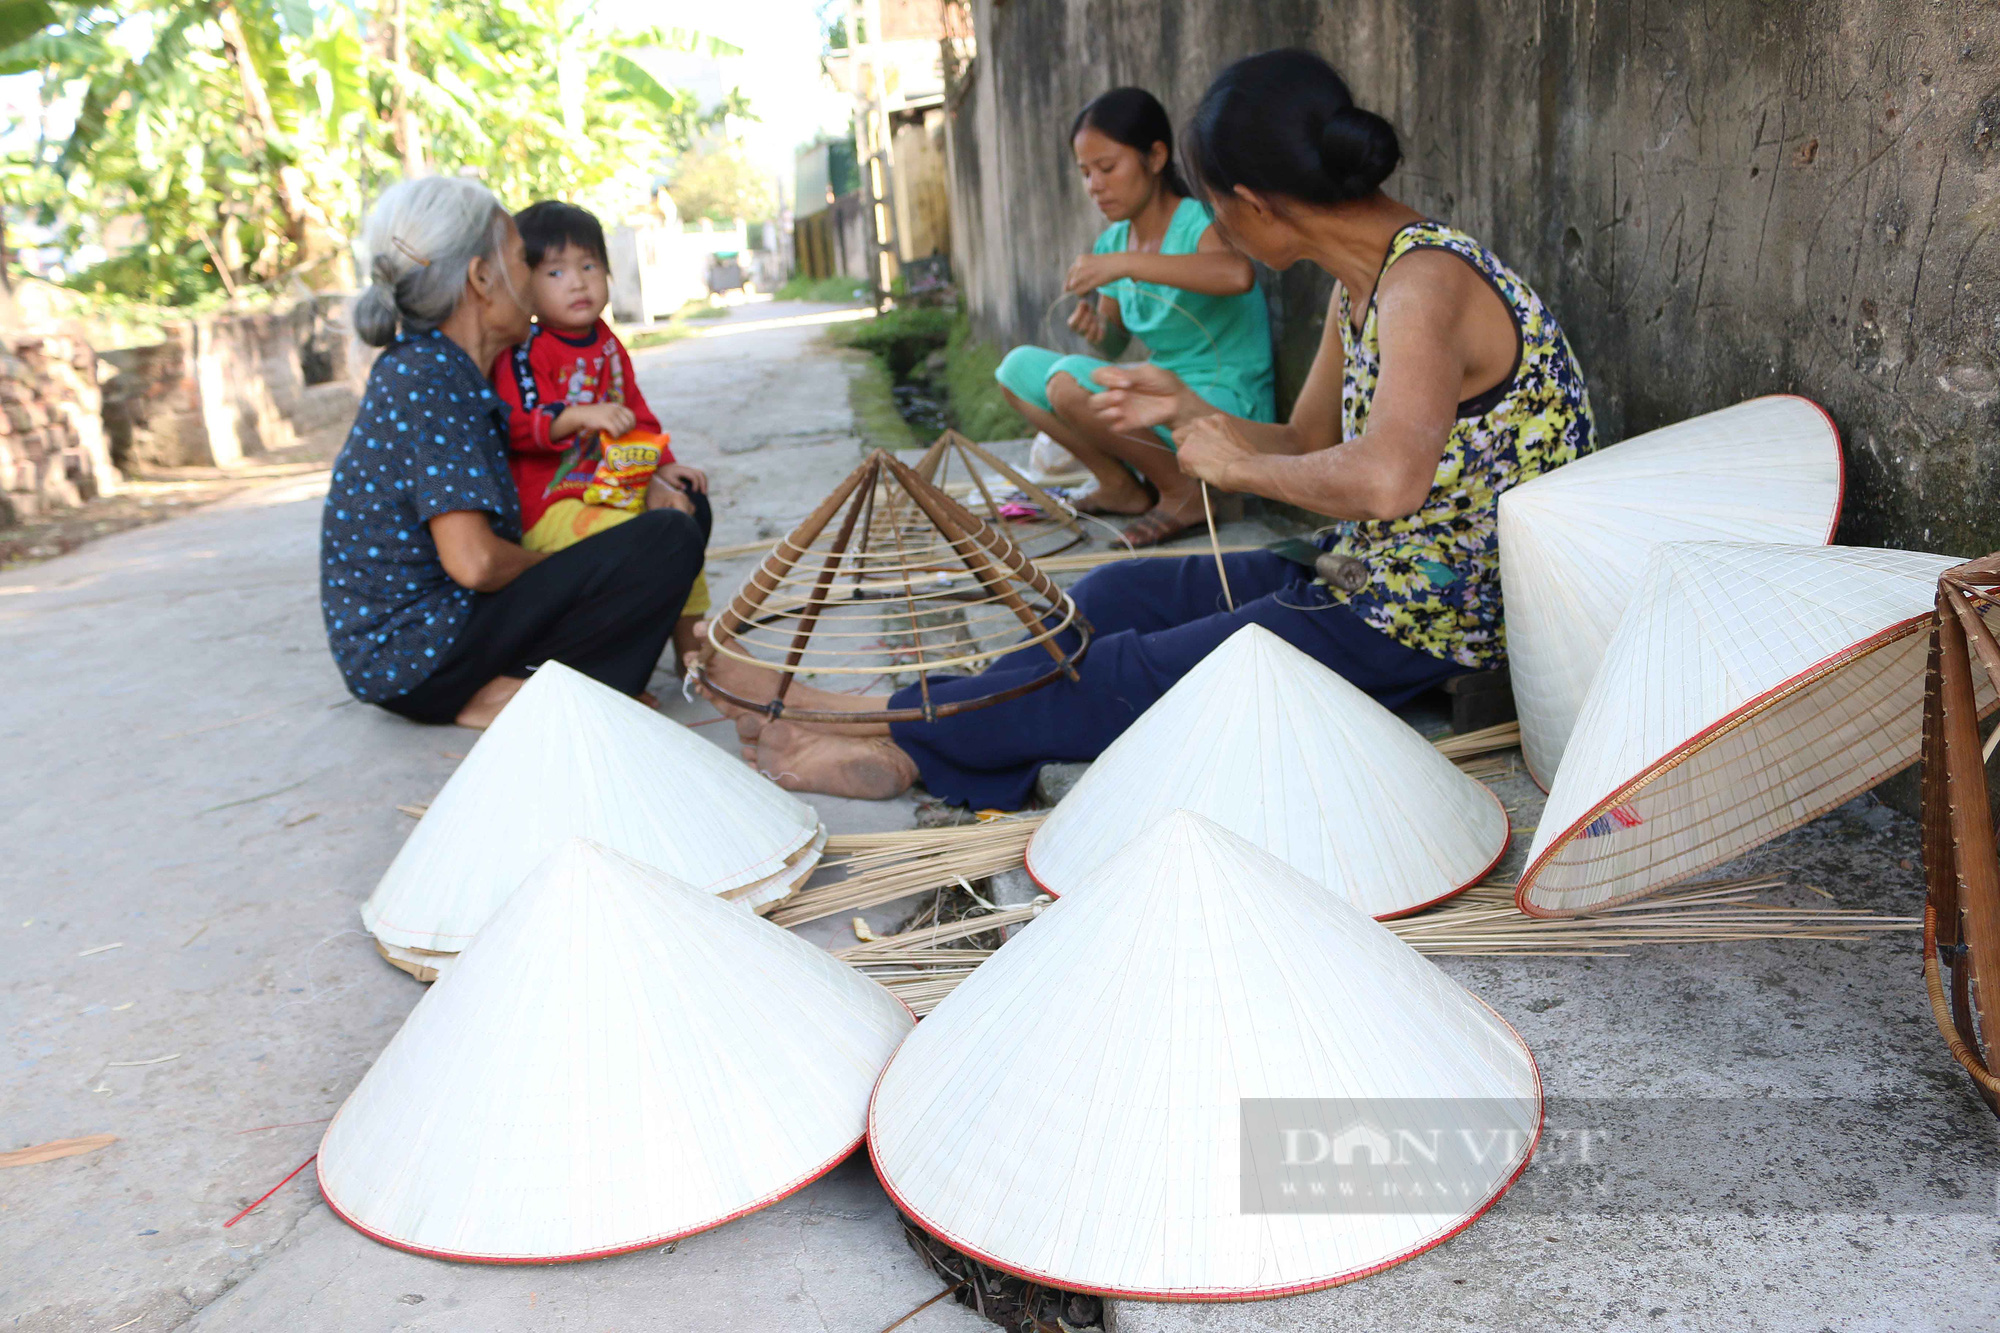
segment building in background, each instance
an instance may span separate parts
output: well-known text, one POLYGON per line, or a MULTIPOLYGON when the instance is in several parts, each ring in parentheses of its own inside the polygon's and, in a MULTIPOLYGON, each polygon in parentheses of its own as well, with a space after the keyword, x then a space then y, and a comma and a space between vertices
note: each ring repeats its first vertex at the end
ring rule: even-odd
POLYGON ((848 0, 844 33, 856 39, 829 54, 824 64, 833 83, 852 98, 863 213, 872 262, 861 274, 885 292, 905 263, 951 251, 950 178, 946 145, 947 47, 955 62, 970 58, 972 35, 966 7, 929 0, 848 0))

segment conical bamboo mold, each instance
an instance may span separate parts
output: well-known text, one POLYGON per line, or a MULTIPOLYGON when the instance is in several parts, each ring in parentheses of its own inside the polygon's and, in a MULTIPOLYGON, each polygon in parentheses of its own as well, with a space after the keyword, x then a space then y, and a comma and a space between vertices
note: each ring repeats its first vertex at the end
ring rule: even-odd
POLYGON ((825 836, 814 810, 690 731, 618 692, 553 661, 540 668, 479 740, 426 812, 362 910, 363 924, 387 947, 448 953, 461 950, 531 869, 568 836, 590 837, 700 889, 754 908, 776 902, 812 871, 825 836))
POLYGON ((912 471, 952 497, 991 528, 1002 533, 1033 558, 1039 559, 1067 550, 1087 540, 1087 533, 1070 506, 978 443, 949 428, 930 445, 912 471), (1002 511, 1005 494, 1017 490, 1044 515, 1038 519, 1011 518, 1002 511), (1005 486, 994 483, 988 473, 997 475, 1005 486))
MULTIPOLYGON (((1270 855, 1198 816, 1180 811, 1144 831, 1078 888, 1024 927, 918 1025, 885 1070, 870 1107, 870 1148, 879 1174, 897 1206, 944 1242, 1002 1269, 1057 1286, 1160 1300, 1240 1299, 1309 1290, 1367 1275, 1438 1244, 1471 1223, 1525 1169, 1541 1126, 1541 1090, 1532 1055, 1507 1023, 1392 934, 1270 855), (1493 1148, 1432 1203, 1365 1212, 1265 1211, 1285 1190, 1269 1137, 1247 1133, 1265 1099, 1314 1099, 1329 1104, 1300 1114, 1338 1147, 1361 1124, 1376 1145, 1470 1134, 1493 1148)), ((1426 1171, 1391 1154, 1386 1173, 1409 1200, 1426 1171)))
POLYGON ((1329 669, 1255 624, 1241 628, 1177 683, 1103 753, 1033 836, 1025 860, 1030 874, 1052 894, 1068 894, 1139 829, 1177 808, 1197 812, 1272 853, 1372 917, 1387 918, 1414 912, 1470 887, 1498 862, 1510 837, 1506 812, 1492 791, 1463 773, 1404 722, 1329 669))
MULTIPOLYGON (((1956 560, 1924 553, 1839 547, 1719 543, 1670 543, 1657 546, 1587 697, 1517 888, 1517 903, 1532 916, 1571 916, 1624 903, 1729 859, 1848 800, 1912 763, 1919 754, 1927 634, 1938 576, 1956 560)), ((1993 706, 1991 683, 1979 692, 1981 711, 1993 706)))
POLYGON ((986 524, 910 468, 878 450, 871 454, 800 526, 769 553, 710 627, 693 672, 705 689, 738 705, 793 720, 853 722, 933 719, 1000 702, 1068 674, 1089 642, 1089 628, 1066 594, 1037 569, 1004 533, 986 524), (919 701, 909 707, 857 712, 802 709, 786 702, 795 677, 836 677, 831 689, 859 678, 863 688, 881 679, 906 680, 919 686, 919 701), (1027 685, 986 697, 933 704, 928 685, 934 673, 971 673, 1005 653, 1039 647, 1047 659, 1047 670, 1027 685), (736 669, 718 674, 718 656, 736 669))
POLYGON ((871 1085, 913 1022, 906 1007, 877 985, 787 931, 591 842, 566 841, 513 896, 415 1009, 332 1121, 319 1152, 320 1187, 335 1212, 368 1235, 393 1246, 441 1258, 502 1263, 557 1262, 620 1253, 706 1229, 776 1201, 829 1171, 859 1144, 871 1085))
POLYGON ((1520 718, 1526 767, 1545 791, 1554 783, 1582 702, 1655 543, 1700 540, 1820 543, 1831 541, 1841 505, 1843 470, 1838 433, 1822 409, 1803 397, 1766 396, 1635 437, 1542 475, 1501 495, 1498 512, 1498 535, 1511 683, 1520 718))

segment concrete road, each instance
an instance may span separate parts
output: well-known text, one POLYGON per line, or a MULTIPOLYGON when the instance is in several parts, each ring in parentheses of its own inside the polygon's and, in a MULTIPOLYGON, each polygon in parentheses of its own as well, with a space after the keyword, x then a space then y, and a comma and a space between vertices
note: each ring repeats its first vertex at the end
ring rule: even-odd
MULTIPOLYGON (((307 1171, 232 1229, 221 1225, 311 1155, 325 1124, 422 992, 376 957, 355 912, 410 828, 395 806, 432 796, 473 739, 467 732, 418 728, 347 700, 324 649, 314 593, 318 482, 303 479, 0 578, 0 1009, 7 1030, 0 1149, 100 1132, 120 1141, 92 1155, 0 1172, 0 1327, 42 1330, 753 1330, 876 1332, 936 1292, 860 1160, 783 1204, 660 1252, 556 1268, 500 1269, 432 1263, 372 1244, 327 1214, 307 1171)), ((1519 1028, 1538 1056, 1556 1129, 1610 1129, 1606 1190, 1563 1194, 1564 1141, 1549 1138, 1527 1178, 1468 1232, 1390 1271, 1329 1292, 1247 1305, 1109 1304, 1106 1324, 1121 1333, 1367 1329, 1987 1330, 2000 1328, 2000 1135, 1932 1029, 1911 936, 1856 943, 1784 942, 1655 947, 1624 957, 1442 960, 1519 1028)), ((719 544, 777 535, 857 461, 842 355, 816 346, 818 311, 762 305, 739 310, 697 339, 638 355, 641 380, 684 457, 714 470, 719 544)), ((1865 798, 1717 873, 1787 872, 1793 899, 1911 912, 1921 899, 1914 823, 1865 798)), ((904 826, 908 804, 821 803, 836 830, 904 826)), ((902 1326, 914 1330, 991 1327, 947 1301, 902 1326)), ((1537 822, 1540 799, 1520 779, 1500 786, 1522 832, 1537 822)), ((829 944, 844 930, 836 920, 804 932, 829 944)), ((674 702, 675 716, 699 723, 710 710, 674 702)))
MULTIPOLYGON (((377 958, 356 911, 412 826, 396 806, 430 799, 475 738, 456 728, 421 728, 348 700, 325 648, 315 591, 320 476, 271 485, 185 519, 112 538, 43 565, 0 575, 0 973, 7 1060, 0 1096, 0 1149, 106 1132, 119 1141, 91 1155, 0 1171, 0 1327, 54 1330, 359 1329, 880 1329, 941 1289, 913 1256, 865 1162, 857 1161, 779 1206, 677 1247, 601 1263, 506 1271, 421 1261, 366 1241, 325 1212, 309 1169, 231 1229, 222 1224, 308 1159, 330 1117, 423 991, 377 958)), ((641 382, 686 460, 712 469, 720 545, 780 532, 859 460, 846 397, 852 356, 819 347, 814 323, 825 307, 746 306, 687 341, 636 356, 641 382)), ((821 813, 835 831, 909 826, 909 803, 831 803, 821 813)), ((916 1331, 988 1326, 947 1301, 903 1326, 916 1331)), ((713 717, 660 676, 653 687, 685 722, 713 717)), ((719 596, 740 578, 741 562, 711 574, 719 596)), ((734 740, 726 723, 700 732, 720 744, 734 740)))

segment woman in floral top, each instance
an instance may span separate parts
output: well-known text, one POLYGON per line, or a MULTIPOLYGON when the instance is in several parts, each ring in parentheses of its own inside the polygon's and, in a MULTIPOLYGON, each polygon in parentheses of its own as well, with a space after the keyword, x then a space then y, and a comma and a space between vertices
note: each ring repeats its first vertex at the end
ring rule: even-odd
MULTIPOLYGON (((850 795, 887 795, 921 778, 934 793, 976 806, 1021 806, 1042 762, 1092 758, 1209 651, 1247 623, 1261 624, 1392 708, 1454 675, 1505 661, 1496 537, 1498 497, 1509 488, 1591 451, 1594 429, 1584 378, 1556 320, 1530 287, 1474 239, 1391 198, 1380 188, 1402 156, 1393 127, 1355 104, 1344 82, 1320 57, 1303 50, 1277 50, 1236 62, 1209 88, 1187 129, 1194 185, 1213 211, 1215 229, 1249 257, 1277 270, 1308 260, 1338 282, 1319 350, 1287 423, 1264 423, 1222 413, 1159 364, 1100 368, 1091 404, 1110 428, 1136 438, 1153 426, 1172 430, 1181 469, 1220 490, 1256 494, 1330 517, 1320 547, 1344 556, 1340 589, 1315 582, 1313 570, 1258 551, 1227 558, 1230 609, 1210 556, 1113 564, 1078 583, 1072 596, 1098 632, 1073 681, 1060 681, 1003 703, 940 722, 825 728, 739 717, 746 756, 798 788, 850 795)), ((931 682, 931 700, 996 695, 1046 668, 1028 649, 963 682, 931 682)), ((795 684, 788 698, 804 708, 878 708, 881 700, 834 695, 803 700, 795 684)))

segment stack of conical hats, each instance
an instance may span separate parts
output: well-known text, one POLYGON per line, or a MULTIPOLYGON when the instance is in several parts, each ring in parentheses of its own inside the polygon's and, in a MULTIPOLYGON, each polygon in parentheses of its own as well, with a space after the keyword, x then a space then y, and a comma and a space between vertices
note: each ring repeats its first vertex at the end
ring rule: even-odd
POLYGON ((1027 870, 1051 894, 1069 894, 1140 828, 1179 808, 1194 811, 1273 854, 1369 915, 1383 919, 1413 912, 1468 888, 1494 866, 1509 837, 1506 812, 1491 790, 1465 775, 1410 727, 1337 674, 1254 623, 1239 630, 1174 685, 1101 755, 1035 834, 1027 851, 1027 870))
POLYGON ((819 860, 826 836, 813 809, 686 729, 615 690, 553 661, 540 668, 479 740, 436 798, 362 909, 362 919, 389 960, 422 976, 462 949, 538 863, 567 837, 589 837, 699 889, 752 908, 773 904, 805 881, 819 860))
POLYGON ((556 1262, 619 1253, 709 1228, 780 1199, 827 1172, 860 1143, 870 1087, 914 1020, 899 1000, 811 944, 735 906, 589 841, 565 841, 501 907, 446 975, 425 996, 333 1120, 319 1152, 319 1183, 333 1210, 366 1234, 394 1246, 442 1258, 494 1262, 556 1262))
POLYGON ((1782 395, 1759 398, 1639 436, 1543 475, 1503 493, 1498 506, 1498 536, 1512 689, 1519 712, 1524 757, 1531 774, 1546 791, 1556 779, 1582 702, 1654 544, 1663 541, 1828 542, 1838 521, 1843 482, 1839 435, 1823 410, 1804 398, 1782 395))
MULTIPOLYGON (((1518 905, 1533 916, 1572 916, 1634 899, 1741 853, 1861 793, 1916 760, 1920 745, 1927 634, 1938 577, 1956 558, 1904 551, 1771 544, 1671 543, 1654 547, 1644 578, 1609 643, 1549 798, 1517 890, 1518 905)), ((1992 685, 1981 684, 1981 711, 1993 706, 1992 685)))
POLYGON ((965 981, 907 1039, 884 1072, 869 1109, 870 1146, 880 1177, 902 1210, 947 1243, 997 1267, 1058 1286, 1163 1299, 1239 1299, 1308 1290, 1363 1276, 1434 1246, 1472 1222, 1525 1169, 1541 1127, 1541 1088, 1531 1054, 1506 1022, 1380 925, 1279 860, 1197 815, 1178 811, 1140 835, 1008 942, 965 981), (1440 1171, 1403 1145, 1482 1143, 1495 1149, 1440 1171), (1379 1191, 1355 1210, 1331 1206, 1311 1188, 1334 1178, 1379 1191), (1286 1155, 1301 1143, 1324 1151, 1286 1155))

